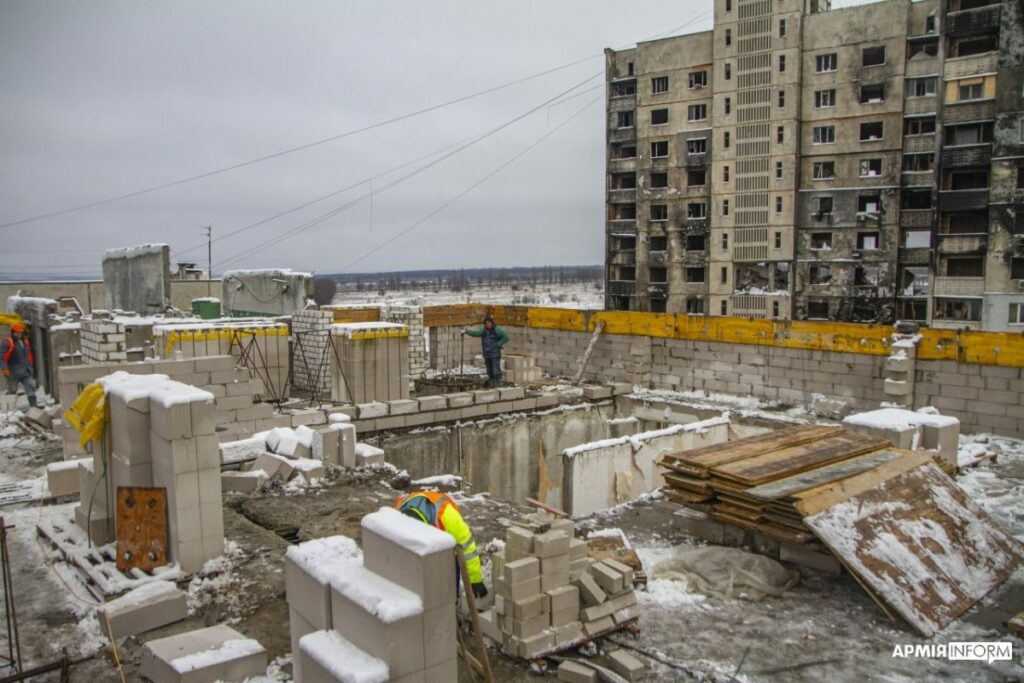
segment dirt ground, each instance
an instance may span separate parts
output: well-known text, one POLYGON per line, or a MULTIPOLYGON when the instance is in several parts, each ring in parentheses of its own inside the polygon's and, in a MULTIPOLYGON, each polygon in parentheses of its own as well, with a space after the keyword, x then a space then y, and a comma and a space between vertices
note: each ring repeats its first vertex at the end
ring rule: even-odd
MULTIPOLYGON (((638 595, 642 609, 638 635, 620 634, 602 641, 600 649, 629 648, 651 667, 650 680, 705 681, 1024 680, 1020 641, 1014 638, 1016 661, 991 663, 893 658, 894 645, 927 642, 1011 640, 1002 625, 1009 615, 1024 608, 1024 569, 942 633, 925 642, 902 623, 889 621, 849 575, 836 577, 805 571, 800 582, 782 597, 756 602, 708 598, 680 581, 658 579, 657 563, 701 544, 678 530, 675 505, 656 496, 597 514, 578 523, 580 532, 618 527, 628 536, 652 578, 647 590, 638 595)), ((284 593, 283 556, 288 543, 336 534, 359 538, 361 516, 391 502, 407 481, 387 471, 349 473, 309 491, 277 491, 250 496, 230 495, 224 503, 227 555, 181 587, 189 592, 190 617, 185 621, 120 642, 117 653, 127 681, 141 680, 138 670, 143 641, 223 622, 262 642, 274 664, 261 681, 290 681, 288 616, 284 593)), ((10 531, 10 550, 23 653, 28 663, 51 661, 67 646, 72 655, 98 653, 93 660, 74 667, 72 681, 115 681, 120 679, 89 604, 94 601, 74 574, 41 548, 33 529, 41 515, 71 515, 72 504, 37 506, 19 505, 2 509, 10 531)), ((1009 458, 962 479, 968 490, 983 490, 996 520, 1019 536, 1024 525, 1019 502, 1024 456, 1009 458)), ((460 502, 481 548, 505 536, 505 520, 529 509, 479 495, 465 498, 460 502)), ((533 681, 539 678, 521 663, 492 651, 491 659, 498 681, 533 681)), ((54 456, 3 452, 20 477, 54 456)), ((460 665, 460 681, 471 681, 467 667, 460 665)), ((33 680, 56 681, 56 675, 33 680)))

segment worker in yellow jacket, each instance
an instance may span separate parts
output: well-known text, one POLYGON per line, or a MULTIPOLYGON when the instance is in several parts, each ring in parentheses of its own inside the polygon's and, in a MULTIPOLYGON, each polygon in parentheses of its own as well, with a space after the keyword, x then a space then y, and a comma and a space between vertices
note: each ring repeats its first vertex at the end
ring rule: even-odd
MULTIPOLYGON (((433 526, 451 535, 464 554, 469 578, 474 595, 478 598, 486 597, 487 591, 483 578, 480 560, 472 533, 454 501, 445 493, 430 491, 418 491, 397 499, 394 507, 401 512, 433 526)), ((458 572, 456 575, 458 584, 458 572)))

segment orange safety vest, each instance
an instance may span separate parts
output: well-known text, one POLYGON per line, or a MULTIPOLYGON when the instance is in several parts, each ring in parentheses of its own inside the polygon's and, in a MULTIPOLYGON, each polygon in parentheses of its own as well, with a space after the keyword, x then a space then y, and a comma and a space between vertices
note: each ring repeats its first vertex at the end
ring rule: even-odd
MULTIPOLYGON (((8 363, 13 354, 15 347, 15 342, 11 336, 6 339, 9 343, 7 351, 4 353, 3 358, 4 363, 8 363)), ((21 340, 26 348, 28 364, 34 366, 34 357, 29 340, 25 336, 21 340)))
POLYGON ((449 505, 459 512, 458 506, 448 495, 442 492, 430 491, 420 491, 405 497, 399 496, 396 500, 394 507, 400 509, 408 505, 419 511, 426 519, 428 523, 443 531, 446 531, 443 524, 443 515, 449 505), (417 504, 416 498, 422 498, 428 500, 430 505, 417 504))

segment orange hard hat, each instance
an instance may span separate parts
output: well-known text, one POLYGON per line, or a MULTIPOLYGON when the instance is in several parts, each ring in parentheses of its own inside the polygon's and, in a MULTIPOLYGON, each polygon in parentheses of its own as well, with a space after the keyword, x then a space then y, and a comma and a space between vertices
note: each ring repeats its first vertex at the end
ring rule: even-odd
POLYGON ((24 324, 16 322, 11 325, 11 331, 16 332, 25 333, 25 328, 24 324))

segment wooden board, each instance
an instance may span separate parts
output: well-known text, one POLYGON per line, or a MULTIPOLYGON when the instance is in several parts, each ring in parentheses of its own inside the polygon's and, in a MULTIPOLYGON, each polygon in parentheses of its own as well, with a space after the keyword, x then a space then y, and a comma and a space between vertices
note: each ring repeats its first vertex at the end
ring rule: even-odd
POLYGON ((663 488, 662 493, 671 501, 683 504, 690 504, 701 503, 710 500, 715 496, 711 493, 704 494, 700 493, 695 493, 679 489, 663 488))
POLYGON ((912 466, 918 458, 900 458, 857 476, 818 488, 816 494, 796 502, 808 526, 831 549, 876 599, 926 637, 934 635, 1008 578, 1024 559, 1024 553, 1017 541, 994 526, 989 516, 925 455, 924 461, 912 466))
POLYGON ((714 475, 750 486, 754 486, 781 478, 798 474, 807 470, 820 467, 853 457, 881 449, 891 445, 888 440, 868 435, 851 432, 846 433, 811 443, 790 447, 716 467, 714 475))
POLYGON ((706 480, 698 480, 672 473, 665 473, 663 478, 674 488, 679 488, 698 493, 711 493, 711 488, 706 480))
POLYGON ((699 469, 707 469, 783 448, 815 441, 843 433, 843 428, 823 426, 799 426, 783 429, 778 431, 737 440, 722 444, 704 447, 663 456, 662 461, 669 461, 699 469))
POLYGON ((910 452, 897 449, 886 449, 841 461, 837 463, 773 481, 747 490, 746 495, 766 500, 774 500, 786 498, 797 492, 801 491, 855 475, 901 456, 910 452))
POLYGON ((119 487, 117 491, 116 525, 117 547, 116 565, 120 571, 139 569, 147 572, 167 564, 167 508, 165 488, 119 487))

